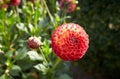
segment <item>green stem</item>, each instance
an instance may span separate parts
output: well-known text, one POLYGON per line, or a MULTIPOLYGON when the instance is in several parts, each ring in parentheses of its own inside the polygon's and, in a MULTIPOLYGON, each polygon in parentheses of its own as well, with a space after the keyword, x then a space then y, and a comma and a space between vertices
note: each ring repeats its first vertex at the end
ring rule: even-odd
POLYGON ((13 9, 13 13, 14 12, 16 17, 20 16, 19 15, 18 11, 18 7, 16 6, 11 8, 13 9))
POLYGON ((9 57, 6 63, 7 67, 5 71, 6 74, 9 74, 9 72, 12 67, 13 63, 11 63, 12 59, 10 58, 9 57))
POLYGON ((58 57, 55 64, 54 65, 52 69, 53 70, 58 66, 61 61, 62 60, 58 57))
POLYGON ((67 14, 65 10, 64 10, 61 15, 61 18, 63 18, 62 22, 65 23, 66 23, 66 18, 67 14))
POLYGON ((37 17, 38 17, 35 11, 35 15, 34 24, 35 28, 37 28, 37 17))
POLYGON ((49 63, 48 65, 47 59, 46 59, 41 47, 39 47, 39 49, 44 60, 48 67, 49 67, 49 63))
POLYGON ((53 22, 53 18, 51 13, 50 12, 48 8, 45 0, 43 0, 43 2, 45 6, 49 16, 52 22, 53 22))

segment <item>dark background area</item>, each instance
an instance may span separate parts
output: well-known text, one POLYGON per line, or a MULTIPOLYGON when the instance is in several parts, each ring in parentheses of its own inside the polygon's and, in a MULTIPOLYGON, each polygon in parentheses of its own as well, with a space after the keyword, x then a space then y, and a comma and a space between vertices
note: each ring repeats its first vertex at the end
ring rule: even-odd
MULTIPOLYGON (((84 78, 87 79, 119 79, 120 71, 120 1, 118 0, 79 0, 79 4, 78 5, 80 8, 80 10, 75 12, 74 13, 69 21, 73 21, 80 24, 82 26, 84 26, 87 31, 88 35, 89 33, 90 42, 88 51, 84 57, 80 61, 74 62, 73 61, 73 65, 77 71, 73 70, 74 72, 78 74, 78 77, 77 79, 82 79, 80 78, 84 75, 80 75, 79 71, 82 71, 90 75, 94 75, 94 78, 84 78)), ((76 76, 77 78, 77 75, 75 75, 76 76)))

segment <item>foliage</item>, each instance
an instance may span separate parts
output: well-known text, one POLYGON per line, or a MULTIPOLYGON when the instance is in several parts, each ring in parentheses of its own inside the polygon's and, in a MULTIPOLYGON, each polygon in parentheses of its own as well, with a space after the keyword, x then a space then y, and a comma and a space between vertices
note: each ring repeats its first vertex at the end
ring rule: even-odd
MULTIPOLYGON (((9 6, 7 7, 1 7, 0 10, 0 79, 49 79, 60 79, 64 78, 69 79, 73 79, 66 73, 67 74, 61 73, 64 71, 59 69, 65 69, 63 70, 69 71, 69 69, 64 66, 63 62, 58 65, 57 58, 57 57, 53 52, 51 46, 51 35, 53 30, 60 24, 64 22, 65 22, 65 15, 61 16, 60 14, 61 14, 59 6, 58 1, 56 1, 52 0, 52 2, 43 0, 38 1, 40 0, 32 1, 32 2, 28 0, 22 0, 20 4, 21 5, 12 5, 6 4, 9 6), (29 48, 27 44, 27 41, 29 37, 30 37, 33 36, 40 37, 43 44, 39 49, 35 50, 29 48), (52 10, 50 9, 49 9, 48 4, 54 4, 55 7, 52 6, 52 10)), ((5 3, 0 3, 3 4, 5 3)))

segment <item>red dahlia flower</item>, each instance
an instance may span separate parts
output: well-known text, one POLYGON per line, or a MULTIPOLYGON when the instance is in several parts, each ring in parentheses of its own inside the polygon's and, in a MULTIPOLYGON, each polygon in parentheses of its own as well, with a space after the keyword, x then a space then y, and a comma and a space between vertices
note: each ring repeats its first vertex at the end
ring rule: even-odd
POLYGON ((57 55, 58 56, 62 59, 68 61, 72 61, 77 60, 83 57, 85 54, 89 46, 88 47, 89 42, 89 38, 87 33, 85 31, 80 25, 72 23, 68 23, 61 25, 53 32, 52 39, 52 46, 53 50, 57 55))
POLYGON ((61 10, 68 12, 74 12, 76 8, 76 4, 74 0, 60 0, 60 6, 61 10))

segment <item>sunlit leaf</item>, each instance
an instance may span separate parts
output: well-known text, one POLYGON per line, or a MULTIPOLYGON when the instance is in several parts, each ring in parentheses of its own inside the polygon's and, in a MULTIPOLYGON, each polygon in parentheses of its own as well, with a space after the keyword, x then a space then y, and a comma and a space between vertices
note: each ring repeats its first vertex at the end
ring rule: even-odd
POLYGON ((36 69, 45 73, 46 73, 47 69, 45 65, 42 64, 38 64, 34 66, 35 69, 36 67, 36 69))
POLYGON ((23 24, 25 23, 20 23, 16 25, 18 29, 27 33, 28 33, 27 27, 23 24))
POLYGON ((31 60, 35 61, 36 60, 43 60, 43 57, 35 51, 28 51, 27 54, 31 60))
POLYGON ((15 58, 16 60, 20 60, 24 58, 27 54, 26 55, 27 51, 26 48, 22 48, 18 50, 15 52, 15 58))

